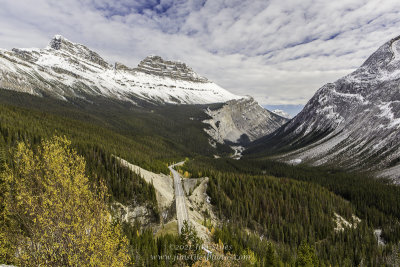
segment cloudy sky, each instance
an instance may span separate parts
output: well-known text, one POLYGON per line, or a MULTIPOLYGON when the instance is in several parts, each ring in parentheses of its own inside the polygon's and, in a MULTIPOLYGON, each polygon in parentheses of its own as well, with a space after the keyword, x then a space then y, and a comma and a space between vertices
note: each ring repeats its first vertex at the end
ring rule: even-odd
POLYGON ((253 96, 263 105, 286 107, 305 104, 317 89, 327 82, 331 82, 355 69, 375 50, 386 41, 400 34, 400 1, 394 0, 210 0, 117 0, 113 1, 99 0, 0 0, 0 47, 9 49, 15 47, 45 47, 53 35, 60 34, 72 41, 85 44, 102 55, 110 62, 118 61, 130 66, 135 66, 147 55, 156 54, 168 59, 186 62, 197 72, 236 94, 253 96))

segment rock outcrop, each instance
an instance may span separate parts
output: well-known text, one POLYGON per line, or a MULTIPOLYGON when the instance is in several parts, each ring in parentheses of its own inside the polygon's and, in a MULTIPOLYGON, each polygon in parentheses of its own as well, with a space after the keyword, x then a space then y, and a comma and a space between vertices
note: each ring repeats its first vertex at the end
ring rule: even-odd
POLYGON ((288 121, 288 119, 282 117, 263 108, 251 97, 246 97, 241 99, 228 101, 219 108, 213 110, 207 108, 206 113, 213 118, 205 121, 211 126, 204 130, 217 142, 222 143, 227 141, 229 142, 243 144, 253 141, 271 133, 288 121))
POLYGON ((138 71, 153 75, 164 77, 168 77, 173 79, 184 80, 194 82, 205 83, 209 81, 206 78, 202 77, 197 74, 189 67, 184 63, 180 62, 168 61, 163 59, 159 56, 149 56, 142 60, 136 69, 138 71))
POLYGON ((80 58, 82 58, 89 61, 93 63, 101 66, 105 68, 109 68, 110 66, 100 55, 81 44, 79 44, 73 43, 68 40, 60 35, 57 35, 50 41, 49 46, 50 48, 56 50, 62 50, 67 52, 80 58))

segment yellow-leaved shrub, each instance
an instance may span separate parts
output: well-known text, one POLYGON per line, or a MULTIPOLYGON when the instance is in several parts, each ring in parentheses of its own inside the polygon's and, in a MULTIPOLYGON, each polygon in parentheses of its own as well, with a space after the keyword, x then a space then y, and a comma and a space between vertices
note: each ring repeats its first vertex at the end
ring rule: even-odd
MULTIPOLYGON (((44 141, 35 151, 24 143, 19 143, 14 153, 13 167, 7 167, 3 174, 5 192, 4 197, 4 205, 1 229, 2 238, 8 249, 13 248, 12 258, 7 261, 23 266, 125 266, 130 260, 127 249, 128 243, 121 231, 120 225, 112 220, 106 202, 107 196, 105 186, 95 186, 90 184, 88 178, 85 174, 85 160, 70 148, 70 142, 64 137, 54 137, 50 140, 44 141)), ((11 257, 9 251, 7 257, 11 257)))

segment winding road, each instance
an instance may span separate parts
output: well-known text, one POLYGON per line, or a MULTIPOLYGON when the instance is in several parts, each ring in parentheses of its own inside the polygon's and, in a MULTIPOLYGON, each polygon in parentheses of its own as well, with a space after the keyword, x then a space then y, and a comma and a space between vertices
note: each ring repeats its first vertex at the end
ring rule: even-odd
POLYGON ((169 166, 169 168, 173 176, 174 182, 175 193, 176 203, 176 208, 178 224, 178 231, 180 235, 185 219, 188 223, 189 222, 188 218, 188 214, 185 201, 185 194, 182 185, 181 181, 181 177, 177 171, 172 168, 179 165, 181 165, 185 162, 180 162, 173 165, 169 166))

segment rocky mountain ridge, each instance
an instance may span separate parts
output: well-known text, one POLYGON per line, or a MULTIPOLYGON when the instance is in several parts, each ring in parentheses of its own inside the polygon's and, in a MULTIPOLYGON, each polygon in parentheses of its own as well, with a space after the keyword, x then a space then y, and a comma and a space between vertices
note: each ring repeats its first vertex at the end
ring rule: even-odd
POLYGON ((180 62, 168 61, 163 59, 159 56, 148 56, 138 64, 140 65, 134 70, 143 72, 148 74, 166 77, 173 78, 171 79, 185 80, 193 82, 205 83, 210 82, 205 78, 200 76, 184 63, 180 62))
POLYGON ((329 83, 320 88, 303 109, 295 118, 272 134, 255 143, 247 153, 260 153, 262 150, 286 152, 278 158, 292 162, 303 162, 315 165, 327 164, 348 169, 367 170, 377 172, 377 176, 386 176, 394 178, 400 178, 400 57, 400 36, 384 44, 374 53, 357 70, 333 83, 329 83))

